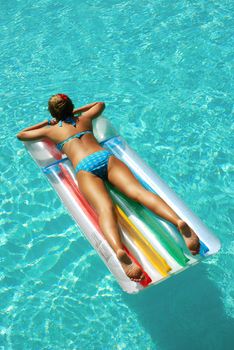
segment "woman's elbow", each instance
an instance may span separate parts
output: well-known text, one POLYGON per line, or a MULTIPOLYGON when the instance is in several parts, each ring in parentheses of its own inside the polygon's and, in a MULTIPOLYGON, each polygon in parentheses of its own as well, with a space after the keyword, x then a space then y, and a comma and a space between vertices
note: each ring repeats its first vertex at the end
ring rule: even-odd
POLYGON ((16 136, 19 140, 23 140, 25 137, 25 135, 23 131, 19 132, 16 136))
POLYGON ((98 102, 100 106, 102 111, 105 109, 105 103, 103 102, 98 102))

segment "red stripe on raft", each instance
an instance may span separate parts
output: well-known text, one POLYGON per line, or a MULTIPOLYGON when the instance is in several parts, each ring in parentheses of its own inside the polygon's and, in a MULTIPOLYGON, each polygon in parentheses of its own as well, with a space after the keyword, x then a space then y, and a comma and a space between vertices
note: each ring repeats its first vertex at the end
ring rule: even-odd
MULTIPOLYGON (((74 198, 85 213, 85 214, 96 228, 101 235, 105 238, 102 232, 98 223, 98 220, 97 215, 93 208, 89 205, 88 201, 84 198, 78 188, 68 171, 64 166, 63 164, 58 164, 61 169, 60 178, 67 184, 70 189, 70 191, 74 198)), ((152 282, 151 278, 150 277, 143 269, 143 268, 140 264, 135 258, 129 251, 125 245, 123 245, 124 249, 128 255, 142 270, 145 277, 141 282, 139 282, 141 285, 145 287, 152 282)))
POLYGON ((62 157, 62 155, 60 151, 56 148, 55 143, 48 139, 43 139, 42 141, 45 145, 45 146, 51 154, 56 160, 60 160, 62 157))
POLYGON ((96 212, 93 209, 89 204, 87 200, 83 197, 77 186, 73 180, 71 176, 63 164, 58 164, 62 171, 61 172, 60 178, 61 176, 67 183, 70 188, 73 195, 73 196, 86 215, 95 227, 99 232, 102 236, 102 233, 99 226, 96 212))

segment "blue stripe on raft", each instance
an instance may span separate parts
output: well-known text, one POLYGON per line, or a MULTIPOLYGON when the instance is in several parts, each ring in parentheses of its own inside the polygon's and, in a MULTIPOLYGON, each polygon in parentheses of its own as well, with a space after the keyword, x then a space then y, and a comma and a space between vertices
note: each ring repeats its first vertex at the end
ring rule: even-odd
POLYGON ((199 239, 200 243, 200 248, 199 253, 201 256, 205 256, 205 255, 209 250, 207 246, 206 247, 205 243, 200 240, 199 239))
POLYGON ((44 167, 42 167, 42 171, 46 174, 48 174, 52 171, 51 170, 50 168, 54 166, 59 164, 60 163, 67 161, 69 159, 66 157, 64 158, 63 158, 48 165, 44 167))

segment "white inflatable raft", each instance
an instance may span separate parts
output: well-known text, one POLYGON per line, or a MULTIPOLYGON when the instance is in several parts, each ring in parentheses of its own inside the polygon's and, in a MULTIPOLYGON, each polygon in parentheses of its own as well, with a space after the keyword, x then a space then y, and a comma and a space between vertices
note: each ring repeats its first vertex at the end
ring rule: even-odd
POLYGON ((144 270, 145 278, 141 283, 132 282, 125 274, 114 252, 107 242, 99 227, 96 213, 80 192, 71 163, 63 154, 59 152, 51 141, 47 140, 24 142, 27 149, 57 193, 67 209, 92 245, 96 250, 116 279, 123 290, 129 293, 135 293, 149 286, 154 285, 177 273, 182 271, 197 263, 208 256, 217 252, 220 248, 220 242, 196 215, 190 210, 155 172, 128 146, 126 142, 114 129, 110 122, 101 115, 94 122, 94 135, 102 146, 110 150, 129 167, 145 188, 157 194, 166 201, 171 208, 196 232, 199 237, 201 245, 200 254, 194 257, 190 253, 176 228, 171 224, 152 213, 141 205, 129 199, 108 184, 107 185, 117 209, 119 225, 125 250, 130 256, 144 270))

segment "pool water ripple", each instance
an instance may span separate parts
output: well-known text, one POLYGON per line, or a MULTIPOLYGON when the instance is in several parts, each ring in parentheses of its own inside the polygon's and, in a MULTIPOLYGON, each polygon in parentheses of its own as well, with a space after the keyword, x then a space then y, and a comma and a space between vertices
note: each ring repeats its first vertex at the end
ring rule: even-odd
POLYGON ((130 350, 215 349, 230 349, 233 342, 234 289, 233 278, 233 155, 233 3, 229 1, 180 1, 172 2, 143 0, 139 2, 118 0, 68 1, 30 0, 14 1, 1 3, 1 26, 0 59, 1 95, 0 176, 1 190, 0 213, 0 348, 12 350, 84 350, 126 349, 130 350), (196 267, 136 296, 129 296, 123 293, 102 261, 83 236, 44 177, 15 136, 20 129, 48 118, 47 103, 49 96, 57 92, 68 93, 78 106, 98 99, 106 102, 105 114, 133 148, 176 192, 222 241, 222 251, 196 267))

